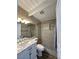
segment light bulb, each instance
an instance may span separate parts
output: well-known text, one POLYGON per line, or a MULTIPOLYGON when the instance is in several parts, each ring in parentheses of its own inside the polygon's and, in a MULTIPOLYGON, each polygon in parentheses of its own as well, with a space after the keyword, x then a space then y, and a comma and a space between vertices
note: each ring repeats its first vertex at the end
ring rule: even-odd
POLYGON ((21 20, 22 23, 25 23, 25 20, 21 20))
POLYGON ((18 18, 17 22, 20 22, 21 20, 21 18, 18 18))
POLYGON ((30 21, 25 21, 25 25, 26 24, 30 23, 30 21))
POLYGON ((20 22, 18 19, 17 22, 20 22))

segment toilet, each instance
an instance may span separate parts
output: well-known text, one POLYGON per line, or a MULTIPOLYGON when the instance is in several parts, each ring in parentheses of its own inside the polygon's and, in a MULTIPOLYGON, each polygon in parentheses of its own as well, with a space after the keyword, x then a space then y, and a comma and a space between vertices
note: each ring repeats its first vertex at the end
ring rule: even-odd
POLYGON ((42 51, 44 51, 44 46, 40 44, 37 44, 37 56, 41 57, 42 55, 42 51))

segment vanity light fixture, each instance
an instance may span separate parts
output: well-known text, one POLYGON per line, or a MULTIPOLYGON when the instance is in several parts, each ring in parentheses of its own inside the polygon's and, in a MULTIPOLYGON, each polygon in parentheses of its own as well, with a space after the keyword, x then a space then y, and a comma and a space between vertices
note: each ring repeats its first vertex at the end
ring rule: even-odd
POLYGON ((24 20, 21 20, 22 23, 25 23, 26 20, 22 19, 24 20))
POLYGON ((30 21, 25 21, 25 25, 26 24, 30 23, 30 21))
POLYGON ((23 20, 20 18, 18 18, 17 22, 21 22, 23 20))
POLYGON ((27 19, 18 18, 17 22, 20 22, 26 24, 30 23, 30 21, 25 20, 27 19))

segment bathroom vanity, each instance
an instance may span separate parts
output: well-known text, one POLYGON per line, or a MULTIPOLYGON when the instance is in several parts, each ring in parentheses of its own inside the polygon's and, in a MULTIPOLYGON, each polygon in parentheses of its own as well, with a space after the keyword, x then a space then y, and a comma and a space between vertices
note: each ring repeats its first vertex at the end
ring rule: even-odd
POLYGON ((19 42, 17 44, 17 59, 37 59, 37 54, 36 50, 37 38, 30 39, 26 38, 24 39, 23 39, 19 42))

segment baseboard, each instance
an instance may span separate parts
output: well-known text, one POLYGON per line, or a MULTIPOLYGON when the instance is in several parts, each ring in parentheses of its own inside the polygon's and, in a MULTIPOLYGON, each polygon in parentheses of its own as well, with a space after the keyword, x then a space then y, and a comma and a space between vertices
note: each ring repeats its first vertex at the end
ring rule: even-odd
POLYGON ((54 50, 50 50, 52 49, 45 48, 50 55, 57 56, 56 51, 54 50))

